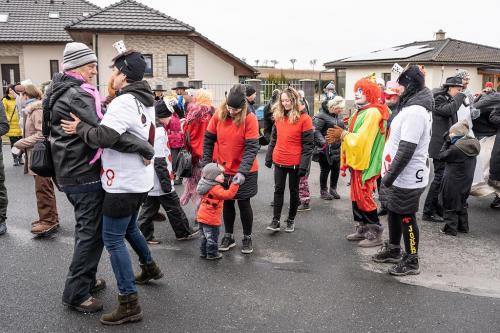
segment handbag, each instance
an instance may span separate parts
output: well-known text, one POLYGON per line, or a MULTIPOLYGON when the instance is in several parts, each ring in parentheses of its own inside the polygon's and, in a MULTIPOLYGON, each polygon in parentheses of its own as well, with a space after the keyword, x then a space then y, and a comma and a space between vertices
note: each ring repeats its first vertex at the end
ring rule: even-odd
POLYGON ((42 133, 44 137, 42 141, 35 143, 32 151, 31 158, 31 164, 30 169, 36 174, 42 177, 54 177, 55 175, 53 162, 52 158, 49 138, 51 131, 51 112, 48 108, 48 101, 45 102, 43 108, 43 114, 42 133))
POLYGON ((176 163, 175 167, 176 173, 180 178, 192 178, 192 171, 193 167, 192 162, 192 154, 188 151, 188 147, 190 147, 190 139, 189 132, 186 131, 184 136, 185 140, 184 146, 180 149, 177 156, 176 163))

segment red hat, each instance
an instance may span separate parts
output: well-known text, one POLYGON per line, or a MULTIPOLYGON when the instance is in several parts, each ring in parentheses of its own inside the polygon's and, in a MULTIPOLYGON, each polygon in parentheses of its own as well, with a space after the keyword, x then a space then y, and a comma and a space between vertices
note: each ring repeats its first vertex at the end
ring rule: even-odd
POLYGON ((493 88, 493 83, 491 82, 486 82, 485 84, 485 88, 493 88))

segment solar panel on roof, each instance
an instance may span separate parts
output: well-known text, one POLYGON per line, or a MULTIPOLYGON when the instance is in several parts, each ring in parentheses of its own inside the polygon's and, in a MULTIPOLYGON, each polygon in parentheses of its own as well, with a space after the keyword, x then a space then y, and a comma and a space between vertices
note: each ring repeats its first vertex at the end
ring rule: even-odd
POLYGON ((365 54, 363 54, 344 59, 343 62, 358 61, 378 60, 389 59, 402 59, 410 57, 433 50, 434 48, 430 47, 427 45, 411 45, 413 46, 401 47, 394 47, 386 49, 375 51, 365 54))

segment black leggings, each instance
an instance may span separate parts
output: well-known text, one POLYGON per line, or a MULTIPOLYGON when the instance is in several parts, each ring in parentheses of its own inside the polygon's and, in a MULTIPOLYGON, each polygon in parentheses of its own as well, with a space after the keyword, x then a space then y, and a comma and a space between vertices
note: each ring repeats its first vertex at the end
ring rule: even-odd
POLYGON ((415 213, 411 214, 400 214, 393 212, 389 210, 388 213, 389 239, 389 243, 393 245, 400 245, 401 236, 403 236, 405 244, 405 250, 407 254, 418 254, 419 232, 415 213))
POLYGON ((274 173, 275 183, 274 200, 273 219, 279 221, 280 219, 284 200, 284 196, 287 174, 289 175, 290 206, 289 211, 288 218, 292 220, 295 218, 300 201, 299 196, 299 183, 300 179, 298 175, 298 168, 293 169, 275 166, 274 173))
POLYGON ((251 206, 250 199, 245 199, 243 200, 225 200, 223 206, 223 217, 225 229, 225 232, 232 234, 234 231, 234 224, 236 216, 235 201, 237 201, 240 213, 240 218, 242 223, 243 229, 243 234, 249 237, 252 233, 253 217, 253 211, 251 206))
POLYGON ((334 160, 332 165, 329 164, 326 155, 320 154, 319 158, 320 174, 320 190, 327 190, 327 184, 328 176, 331 171, 330 180, 330 189, 336 189, 338 182, 340 170, 340 160, 334 160))

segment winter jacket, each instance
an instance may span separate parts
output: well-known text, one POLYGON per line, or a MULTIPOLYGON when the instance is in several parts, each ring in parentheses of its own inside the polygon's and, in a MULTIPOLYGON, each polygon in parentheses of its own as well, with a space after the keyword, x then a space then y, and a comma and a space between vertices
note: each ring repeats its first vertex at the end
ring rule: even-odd
MULTIPOLYGON (((70 113, 74 114, 84 122, 92 127, 97 127, 100 122, 95 110, 95 102, 92 96, 80 87, 83 82, 70 76, 61 73, 55 75, 43 102, 44 108, 43 112, 51 115, 51 121, 46 125, 50 127, 50 138, 51 150, 57 182, 64 192, 80 192, 99 191, 103 188, 100 183, 100 173, 101 165, 100 161, 90 164, 89 162, 94 158, 98 147, 92 147, 84 142, 78 135, 67 135, 61 127, 61 119, 72 120, 70 113)), ((137 153, 146 158, 151 159, 155 153, 152 147, 144 143, 133 135, 126 133, 120 136, 116 131, 109 137, 117 135, 117 139, 113 138, 112 141, 117 141, 111 146, 118 151, 133 153, 137 153)))
POLYGON ((256 114, 255 107, 255 102, 251 103, 247 100, 247 111, 250 113, 256 114))
POLYGON ((439 154, 438 158, 446 163, 440 195, 441 195, 440 201, 445 210, 461 210, 465 207, 467 199, 469 196, 473 180, 476 163, 476 157, 480 151, 480 146, 479 141, 475 138, 466 136, 458 140, 454 145, 449 140, 445 141, 439 154))
MULTIPOLYGON (((4 107, 2 102, 0 105, 0 136, 2 136, 6 134, 9 130, 9 127, 8 120, 5 113, 3 109, 4 107)), ((1 151, 1 146, 3 145, 0 145, 0 153, 1 151)))
POLYGON ((207 193, 203 194, 199 208, 197 214, 197 220, 198 222, 213 226, 221 226, 221 218, 224 200, 232 200, 237 192, 238 192, 239 186, 238 184, 232 183, 227 191, 225 190, 222 185, 216 185, 211 188, 207 193))
POLYGON ((480 140, 484 137, 492 136, 496 134, 498 126, 494 124, 490 121, 490 115, 492 111, 500 108, 500 93, 492 92, 493 93, 479 95, 476 99, 473 106, 475 108, 480 110, 480 116, 473 120, 473 124, 474 132, 475 136, 480 140))
POLYGON ((268 145, 270 141, 273 127, 274 123, 272 109, 273 104, 276 102, 276 99, 273 99, 268 102, 264 108, 263 113, 264 123, 264 127, 263 134, 264 138, 262 142, 260 143, 263 145, 268 145))
POLYGON ((16 106, 16 100, 5 97, 2 100, 7 120, 9 123, 9 131, 5 135, 8 137, 22 137, 22 132, 21 128, 19 124, 20 114, 19 116, 19 111, 16 106))
POLYGON ((182 132, 181 123, 178 115, 174 113, 171 118, 170 122, 169 123, 166 127, 169 143, 171 148, 175 149, 179 149, 183 147, 184 147, 184 133, 182 132))
POLYGON ((203 155, 203 145, 205 133, 208 126, 210 120, 214 112, 214 108, 210 107, 211 111, 204 114, 200 112, 199 117, 191 118, 191 112, 199 112, 197 111, 191 111, 186 117, 186 121, 184 124, 184 135, 189 135, 189 147, 185 147, 192 153, 192 162, 194 166, 202 159, 203 155))
POLYGON ((325 137, 328 129, 333 127, 338 126, 345 129, 345 126, 343 120, 339 118, 336 114, 332 114, 321 109, 319 113, 314 117, 313 122, 315 130, 314 135, 315 150, 314 154, 322 154, 326 156, 329 164, 332 165, 334 161, 340 161, 340 152, 341 144, 340 142, 329 145, 326 144, 325 137))
POLYGON ((450 129, 450 127, 458 121, 457 112, 467 96, 463 93, 459 93, 453 98, 444 91, 440 91, 434 95, 435 106, 432 115, 432 130, 431 139, 429 147, 429 154, 430 158, 438 158, 439 153, 444 141, 443 135, 450 129))
POLYGON ((490 113, 489 121, 494 125, 497 126, 497 130, 494 144, 491 156, 490 163, 490 178, 494 180, 500 181, 500 108, 496 109, 490 113))
POLYGON ((43 108, 41 100, 36 100, 29 104, 25 108, 25 127, 24 138, 17 141, 14 146, 20 149, 25 149, 27 162, 25 165, 25 173, 32 175, 36 175, 30 170, 31 164, 31 159, 32 149, 36 142, 43 140, 42 130, 43 108))

